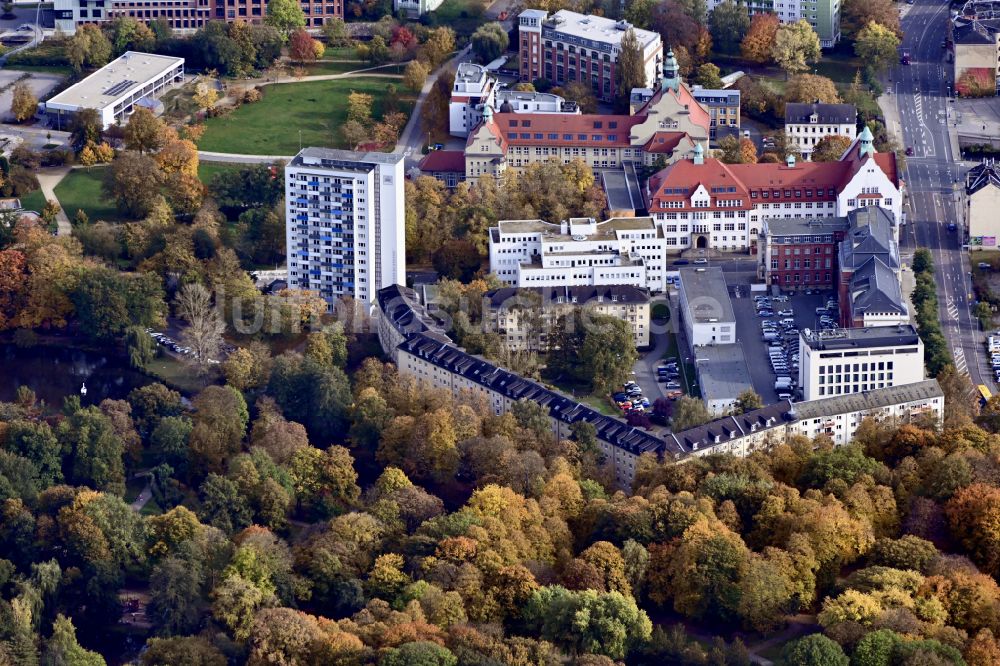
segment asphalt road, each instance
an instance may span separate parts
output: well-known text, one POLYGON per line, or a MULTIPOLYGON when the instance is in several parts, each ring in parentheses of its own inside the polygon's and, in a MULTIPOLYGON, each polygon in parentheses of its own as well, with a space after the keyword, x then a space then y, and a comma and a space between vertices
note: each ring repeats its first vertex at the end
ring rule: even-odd
POLYGON ((961 250, 963 233, 961 205, 954 185, 962 179, 962 168, 956 162, 949 124, 953 104, 948 101, 951 90, 951 68, 946 62, 942 45, 947 29, 948 5, 928 0, 917 0, 901 20, 904 33, 903 47, 911 51, 911 66, 895 65, 890 74, 898 116, 897 127, 890 127, 890 131, 902 135, 903 145, 913 149, 913 156, 907 158, 907 169, 902 173, 909 194, 906 225, 901 234, 902 253, 909 256, 918 247, 928 247, 932 252, 936 269, 941 325, 959 371, 968 372, 973 384, 984 383, 996 390, 986 363, 977 322, 971 313, 971 284, 968 255, 961 250), (947 225, 953 221, 960 226, 957 232, 948 232, 947 225))

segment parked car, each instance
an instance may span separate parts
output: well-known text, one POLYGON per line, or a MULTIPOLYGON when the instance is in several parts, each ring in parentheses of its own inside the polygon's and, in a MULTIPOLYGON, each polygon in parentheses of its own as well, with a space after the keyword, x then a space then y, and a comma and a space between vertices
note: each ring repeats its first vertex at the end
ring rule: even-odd
POLYGON ((778 317, 779 316, 792 316, 794 315, 794 311, 790 309, 784 309, 777 312, 778 317))
POLYGON ((709 259, 705 258, 698 258, 693 261, 694 264, 699 265, 707 264, 709 259))

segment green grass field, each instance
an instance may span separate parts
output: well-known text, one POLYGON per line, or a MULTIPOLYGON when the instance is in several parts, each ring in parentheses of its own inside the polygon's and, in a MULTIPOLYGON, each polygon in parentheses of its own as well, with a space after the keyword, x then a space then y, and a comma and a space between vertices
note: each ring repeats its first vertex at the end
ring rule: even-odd
POLYGON ((40 213, 45 205, 46 200, 41 190, 36 190, 27 195, 19 197, 21 204, 24 209, 40 213))
POLYGON ((198 172, 198 176, 202 183, 207 186, 216 174, 233 171, 237 171, 245 165, 237 164, 203 162, 199 164, 198 172))
MULTIPOLYGON (((378 120, 382 116, 387 86, 392 80, 373 78, 354 78, 342 80, 290 83, 263 87, 263 98, 260 102, 244 105, 227 116, 205 119, 206 131, 198 145, 200 150, 218 152, 272 155, 293 155, 299 150, 301 133, 301 146, 319 146, 345 148, 339 129, 346 120, 348 95, 352 90, 371 94, 374 98, 373 116, 378 120)), ((396 101, 399 110, 407 114, 411 112, 416 97, 402 90, 397 81, 398 92, 396 101)))
MULTIPOLYGON (((376 66, 369 62, 353 60, 346 62, 339 62, 324 59, 305 65, 306 76, 341 74, 361 70, 366 70, 376 66)), ((371 73, 396 75, 402 75, 406 64, 389 64, 381 65, 378 69, 372 69, 371 73)))
POLYGON ((91 222, 102 221, 125 221, 124 217, 119 213, 112 201, 105 197, 102 191, 102 183, 106 167, 93 167, 82 169, 73 169, 55 188, 54 192, 61 206, 72 221, 78 209, 84 210, 91 222))

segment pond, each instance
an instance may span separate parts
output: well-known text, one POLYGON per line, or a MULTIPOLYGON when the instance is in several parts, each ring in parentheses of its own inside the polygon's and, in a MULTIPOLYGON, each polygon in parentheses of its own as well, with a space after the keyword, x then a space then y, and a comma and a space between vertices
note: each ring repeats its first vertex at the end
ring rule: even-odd
POLYGON ((85 383, 87 391, 85 396, 81 395, 81 402, 85 405, 96 404, 107 398, 122 399, 133 389, 154 382, 150 377, 132 369, 125 358, 117 354, 97 351, 89 351, 63 346, 37 346, 29 348, 20 348, 12 344, 0 344, 0 401, 14 401, 18 386, 25 385, 34 391, 38 399, 58 408, 67 395, 80 395, 81 388, 85 383))

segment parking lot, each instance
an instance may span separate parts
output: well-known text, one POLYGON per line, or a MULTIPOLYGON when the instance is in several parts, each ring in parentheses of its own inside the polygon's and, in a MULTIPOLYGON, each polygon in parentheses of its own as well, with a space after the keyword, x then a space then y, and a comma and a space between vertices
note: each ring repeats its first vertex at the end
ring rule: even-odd
MULTIPOLYGON (((49 92, 61 83, 65 77, 59 74, 31 72, 29 78, 25 78, 23 81, 38 99, 45 99, 49 92)), ((4 69, 0 71, 0 107, 4 116, 9 112, 13 98, 13 88, 15 83, 19 82, 26 72, 16 70, 4 69)))
MULTIPOLYGON (((774 386, 776 375, 773 371, 768 349, 770 343, 763 341, 761 323, 765 319, 758 316, 753 297, 763 292, 750 293, 745 283, 738 283, 739 289, 734 289, 738 284, 729 284, 736 324, 737 338, 741 345, 748 365, 754 390, 761 396, 765 404, 776 402, 778 397, 774 386)), ((806 328, 818 329, 820 324, 816 309, 825 305, 829 298, 836 298, 832 290, 821 293, 788 295, 787 302, 772 301, 774 316, 767 318, 776 323, 785 318, 795 319, 795 328, 800 331, 806 328), (792 314, 778 315, 780 310, 787 310, 792 314)), ((786 360, 798 349, 798 338, 789 336, 786 340, 786 360)), ((797 380, 797 372, 793 373, 789 362, 789 375, 797 380)))

